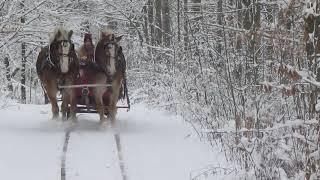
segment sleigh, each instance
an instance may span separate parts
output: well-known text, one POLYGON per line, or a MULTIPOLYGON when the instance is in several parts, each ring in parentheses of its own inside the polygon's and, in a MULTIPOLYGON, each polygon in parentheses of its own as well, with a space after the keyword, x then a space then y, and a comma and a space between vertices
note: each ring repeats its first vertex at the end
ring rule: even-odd
MULTIPOLYGON (((67 88, 74 88, 75 90, 75 94, 77 102, 77 113, 97 113, 97 111, 93 94, 93 89, 96 87, 106 87, 107 89, 104 93, 102 98, 103 100, 103 104, 105 105, 109 104, 110 98, 111 94, 112 96, 111 84, 105 83, 107 84, 91 84, 89 80, 90 77, 89 68, 91 68, 86 61, 81 61, 79 65, 79 75, 78 75, 74 85, 65 86, 61 85, 59 87, 60 89, 67 88)), ((121 106, 117 106, 117 108, 123 108, 129 110, 130 108, 130 104, 129 100, 128 95, 125 90, 127 100, 126 105, 121 106)), ((106 113, 107 114, 109 113, 106 111, 106 113)), ((106 110, 107 110, 107 108, 105 107, 106 110)))

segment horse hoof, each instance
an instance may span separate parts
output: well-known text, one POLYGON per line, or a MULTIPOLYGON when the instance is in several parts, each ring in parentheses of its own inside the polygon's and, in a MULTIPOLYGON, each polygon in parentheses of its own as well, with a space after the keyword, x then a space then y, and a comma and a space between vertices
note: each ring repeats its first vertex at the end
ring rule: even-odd
POLYGON ((74 128, 77 124, 77 121, 71 121, 70 126, 70 128, 74 128))
POLYGON ((100 121, 100 124, 98 128, 99 129, 104 131, 104 130, 108 129, 109 123, 106 122, 108 121, 100 121))
POLYGON ((115 118, 111 117, 108 117, 108 121, 109 121, 113 124, 115 124, 116 120, 115 122, 115 118))
POLYGON ((54 121, 58 121, 59 120, 59 116, 53 116, 52 119, 54 121))
POLYGON ((100 125, 103 126, 107 125, 108 123, 107 124, 107 120, 108 119, 104 118, 100 120, 100 125))
POLYGON ((69 119, 65 116, 62 116, 61 119, 63 122, 67 121, 69 119))
POLYGON ((76 118, 70 118, 71 122, 75 124, 76 123, 78 122, 78 119, 76 118))

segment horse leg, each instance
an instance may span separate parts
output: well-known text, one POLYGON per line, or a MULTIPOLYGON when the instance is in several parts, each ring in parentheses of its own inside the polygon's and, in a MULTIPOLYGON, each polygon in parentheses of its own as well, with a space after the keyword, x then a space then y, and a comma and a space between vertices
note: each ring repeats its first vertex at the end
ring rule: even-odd
POLYGON ((52 118, 53 120, 58 119, 59 115, 59 108, 57 103, 57 99, 56 97, 57 91, 58 91, 56 82, 53 80, 52 80, 48 82, 44 85, 47 92, 48 97, 50 101, 52 108, 52 113, 53 117, 52 118))
POLYGON ((94 95, 96 106, 96 108, 100 117, 100 122, 102 125, 105 121, 106 123, 106 119, 104 115, 104 111, 103 96, 105 89, 106 88, 100 87, 96 87, 98 88, 94 88, 94 95))
MULTIPOLYGON (((73 88, 67 88, 63 90, 64 95, 64 99, 66 102, 66 110, 68 110, 68 107, 70 103, 70 113, 68 118, 70 118, 74 123, 76 120, 77 103, 77 101, 75 95, 75 89, 73 88)), ((65 81, 66 85, 72 85, 73 83, 72 77, 70 78, 66 78, 65 81)))
POLYGON ((75 91, 74 89, 70 89, 69 97, 70 107, 70 117, 73 122, 75 122, 77 119, 76 120, 77 104, 77 100, 75 95, 75 91))
POLYGON ((63 121, 67 120, 67 116, 68 106, 69 103, 67 97, 66 98, 67 94, 66 95, 65 90, 63 90, 62 93, 62 102, 61 106, 62 118, 63 121))
POLYGON ((116 102, 115 104, 114 100, 111 100, 111 102, 110 106, 108 110, 109 111, 110 119, 113 125, 115 122, 116 117, 115 119, 117 112, 116 102))
POLYGON ((113 87, 112 94, 110 100, 110 104, 109 111, 110 117, 113 124, 115 123, 117 111, 117 107, 116 106, 118 101, 120 89, 120 81, 116 80, 112 83, 112 89, 113 87))
POLYGON ((110 98, 110 106, 109 104, 108 109, 111 121, 114 125, 115 121, 116 117, 115 119, 117 112, 117 107, 116 107, 118 95, 117 97, 118 92, 117 94, 117 92, 113 90, 113 92, 110 98))

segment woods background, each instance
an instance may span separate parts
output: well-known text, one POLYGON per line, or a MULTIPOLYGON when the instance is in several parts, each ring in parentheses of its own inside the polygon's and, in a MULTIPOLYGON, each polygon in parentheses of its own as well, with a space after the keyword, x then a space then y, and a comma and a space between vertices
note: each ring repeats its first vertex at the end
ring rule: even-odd
POLYGON ((320 179, 320 125, 317 101, 320 73, 317 79, 318 57, 319 13, 318 0, 157 0, 106 0, 102 1, 62 0, 55 1, 41 0, 0 0, 0 7, 0 91, 1 100, 0 107, 6 105, 6 99, 14 99, 24 103, 35 103, 40 104, 44 102, 43 93, 36 74, 35 63, 40 48, 48 44, 50 34, 56 26, 63 25, 74 31, 73 40, 78 48, 82 42, 84 32, 93 33, 94 43, 98 40, 100 31, 106 26, 111 26, 118 35, 125 35, 121 42, 127 62, 130 99, 134 103, 143 102, 181 114, 187 122, 191 123, 201 139, 221 148, 229 160, 235 162, 235 167, 225 172, 236 174, 238 178, 277 179, 289 178, 298 179, 320 179))

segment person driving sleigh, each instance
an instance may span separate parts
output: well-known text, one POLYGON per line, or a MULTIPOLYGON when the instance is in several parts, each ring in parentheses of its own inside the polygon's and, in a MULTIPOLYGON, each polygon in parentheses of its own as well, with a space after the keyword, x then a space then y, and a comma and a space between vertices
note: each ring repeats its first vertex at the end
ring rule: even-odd
POLYGON ((84 43, 80 48, 78 52, 79 52, 79 54, 80 60, 87 61, 92 61, 93 63, 94 59, 94 46, 92 40, 92 35, 90 33, 86 33, 84 36, 84 43))

